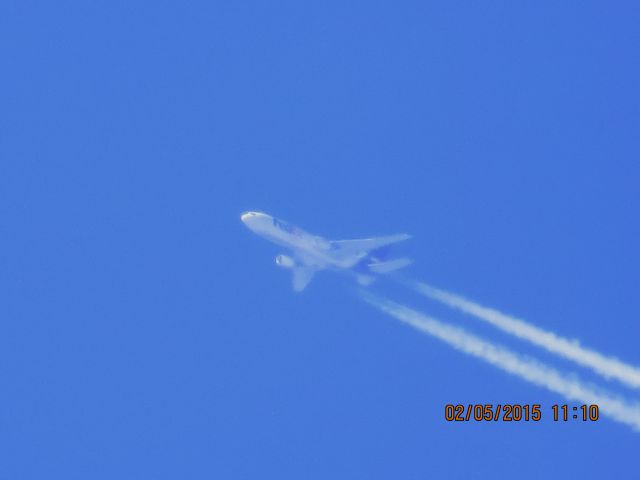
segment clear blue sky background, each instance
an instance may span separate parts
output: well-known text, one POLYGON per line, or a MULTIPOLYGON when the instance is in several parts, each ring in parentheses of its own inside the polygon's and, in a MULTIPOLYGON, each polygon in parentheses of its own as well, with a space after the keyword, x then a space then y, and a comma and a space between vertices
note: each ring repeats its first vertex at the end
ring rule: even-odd
MULTIPOLYGON (((348 280, 331 274, 320 275, 301 296, 291 292, 289 275, 272 261, 281 251, 247 232, 238 217, 243 210, 261 209, 333 239, 407 231, 415 238, 399 249, 417 260, 407 273, 509 312, 635 364, 640 364, 638 302, 640 70, 638 65, 640 12, 636 2, 219 2, 8 2, 0 6, 0 381, 0 479, 271 478, 631 478, 636 474, 640 435, 605 418, 594 424, 550 422, 550 406, 565 399, 509 376, 402 325, 358 301, 348 280), (445 403, 542 403, 547 418, 539 424, 448 424, 443 419, 445 403)), ((385 282, 378 291, 595 381, 589 373, 516 342, 385 282)), ((607 385, 638 400, 640 394, 607 385)))

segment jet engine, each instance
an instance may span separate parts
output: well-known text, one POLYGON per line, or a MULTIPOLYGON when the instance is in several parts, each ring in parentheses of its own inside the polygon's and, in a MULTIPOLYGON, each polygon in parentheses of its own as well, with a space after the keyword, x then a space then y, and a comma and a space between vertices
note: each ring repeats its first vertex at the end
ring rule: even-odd
POLYGON ((275 259, 276 264, 281 267, 286 268, 292 268, 296 265, 294 259, 285 255, 278 255, 275 259))

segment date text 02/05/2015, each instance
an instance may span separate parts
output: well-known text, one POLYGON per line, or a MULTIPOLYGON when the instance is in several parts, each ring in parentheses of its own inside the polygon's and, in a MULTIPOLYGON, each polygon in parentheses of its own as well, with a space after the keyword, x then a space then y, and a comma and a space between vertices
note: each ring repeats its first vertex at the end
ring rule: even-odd
MULTIPOLYGON (((530 421, 537 422, 542 419, 542 409, 540 404, 446 404, 445 409, 445 420, 450 422, 457 421, 500 421, 507 422, 530 421)), ((584 422, 599 420, 599 410, 598 405, 583 405, 571 407, 566 405, 553 405, 551 408, 553 420, 557 421, 580 420, 584 422)))

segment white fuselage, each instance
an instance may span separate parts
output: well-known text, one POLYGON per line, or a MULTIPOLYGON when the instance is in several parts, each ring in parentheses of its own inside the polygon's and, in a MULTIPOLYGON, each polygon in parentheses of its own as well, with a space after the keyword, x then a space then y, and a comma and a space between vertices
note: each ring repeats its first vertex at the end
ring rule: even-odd
POLYGON ((370 285, 377 275, 389 273, 409 265, 412 260, 405 258, 385 260, 385 249, 390 245, 411 238, 406 234, 399 234, 380 237, 330 241, 322 237, 310 234, 299 228, 264 213, 256 212, 247 212, 241 215, 241 220, 251 231, 272 242, 283 247, 291 253, 292 257, 281 254, 276 256, 275 263, 280 267, 290 269, 292 273, 293 290, 299 292, 303 290, 318 271, 327 269, 340 271, 354 276, 361 285, 370 285))
POLYGON ((241 220, 250 230, 274 243, 291 250, 300 262, 318 269, 343 269, 352 267, 359 260, 359 256, 344 257, 331 250, 331 243, 322 237, 310 234, 288 223, 263 213, 257 212, 247 212, 241 216, 241 220))

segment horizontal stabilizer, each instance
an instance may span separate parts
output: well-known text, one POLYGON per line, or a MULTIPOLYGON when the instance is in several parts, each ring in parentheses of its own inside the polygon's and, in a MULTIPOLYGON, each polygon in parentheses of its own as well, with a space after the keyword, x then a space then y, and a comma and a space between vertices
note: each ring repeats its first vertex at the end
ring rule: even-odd
POLYGON ((405 267, 409 265, 414 261, 408 258, 400 258, 393 260, 369 264, 368 267, 371 272, 379 274, 386 274, 405 267))
POLYGON ((375 280, 375 277, 374 277, 367 275, 358 275, 357 278, 358 283, 363 286, 368 286, 372 284, 375 280))

